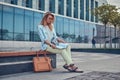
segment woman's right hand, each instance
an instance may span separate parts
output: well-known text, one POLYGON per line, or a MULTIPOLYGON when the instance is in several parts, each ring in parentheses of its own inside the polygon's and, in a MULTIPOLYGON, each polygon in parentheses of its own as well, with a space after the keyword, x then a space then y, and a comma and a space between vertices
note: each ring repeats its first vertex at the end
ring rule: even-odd
POLYGON ((51 47, 54 49, 56 49, 56 45, 52 44, 51 43, 51 47))

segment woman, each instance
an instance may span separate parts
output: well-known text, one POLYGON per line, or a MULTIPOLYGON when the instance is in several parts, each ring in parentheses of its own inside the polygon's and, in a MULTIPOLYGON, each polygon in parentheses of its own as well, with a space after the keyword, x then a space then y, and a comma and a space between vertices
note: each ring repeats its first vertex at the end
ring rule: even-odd
POLYGON ((84 71, 79 71, 78 68, 79 67, 76 67, 73 63, 72 59, 71 58, 71 50, 70 45, 69 45, 63 40, 58 37, 57 37, 54 27, 53 23, 55 18, 53 14, 49 12, 45 13, 45 14, 43 18, 40 25, 38 25, 38 30, 40 38, 42 42, 41 45, 42 43, 41 48, 43 50, 45 50, 52 53, 56 53, 60 54, 63 58, 65 62, 65 65, 62 67, 64 68, 71 72, 83 72, 84 71))

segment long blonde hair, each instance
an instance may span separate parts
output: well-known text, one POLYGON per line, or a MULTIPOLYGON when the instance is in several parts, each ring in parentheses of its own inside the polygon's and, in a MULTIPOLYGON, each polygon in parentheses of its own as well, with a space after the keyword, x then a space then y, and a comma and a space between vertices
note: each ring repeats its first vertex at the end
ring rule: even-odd
MULTIPOLYGON (((51 15, 53 18, 52 24, 54 22, 54 18, 55 18, 53 14, 50 12, 46 12, 44 16, 41 21, 41 25, 45 26, 47 23, 46 21, 49 15, 51 15)), ((53 30, 53 25, 51 24, 49 25, 48 26, 51 31, 53 30)))

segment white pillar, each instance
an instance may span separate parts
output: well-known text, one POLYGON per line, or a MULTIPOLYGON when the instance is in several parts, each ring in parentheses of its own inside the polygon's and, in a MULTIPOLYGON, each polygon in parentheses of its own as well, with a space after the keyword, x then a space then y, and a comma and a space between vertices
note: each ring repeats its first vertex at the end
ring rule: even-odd
POLYGON ((58 14, 58 0, 55 0, 55 13, 58 14))
POLYGON ((71 0, 71 16, 74 17, 74 0, 71 0))
POLYGON ((86 20, 86 0, 84 0, 84 20, 86 20))
POLYGON ((78 0, 78 19, 80 19, 80 0, 78 0))
POLYGON ((67 0, 64 0, 64 16, 66 16, 66 11, 67 5, 65 4, 67 4, 66 1, 67 0))
POLYGON ((33 0, 32 3, 32 8, 35 9, 39 9, 39 0, 33 0))
POLYGON ((49 0, 43 0, 45 1, 45 5, 43 6, 45 6, 45 10, 46 12, 49 11, 49 0))
POLYGON ((18 3, 16 3, 20 6, 22 6, 22 0, 18 0, 18 3))

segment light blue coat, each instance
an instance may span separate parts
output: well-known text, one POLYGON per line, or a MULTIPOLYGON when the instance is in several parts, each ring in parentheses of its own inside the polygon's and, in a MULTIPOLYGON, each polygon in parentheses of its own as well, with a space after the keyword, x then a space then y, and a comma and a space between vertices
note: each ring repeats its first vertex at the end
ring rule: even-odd
MULTIPOLYGON (((45 43, 45 40, 49 40, 48 37, 48 35, 49 33, 43 25, 38 25, 38 33, 41 40, 41 50, 46 50, 48 45, 45 43)), ((54 38, 58 38, 56 35, 56 33, 53 25, 53 36, 54 38)), ((50 41, 51 43, 51 40, 50 41)))

